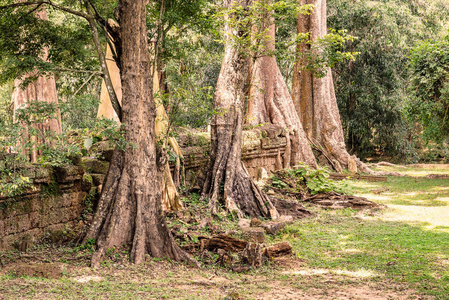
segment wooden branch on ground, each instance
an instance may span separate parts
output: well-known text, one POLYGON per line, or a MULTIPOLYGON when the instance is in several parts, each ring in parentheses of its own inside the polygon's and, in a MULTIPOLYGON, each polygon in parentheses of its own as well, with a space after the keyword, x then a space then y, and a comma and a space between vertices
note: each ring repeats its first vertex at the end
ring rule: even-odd
POLYGON ((329 179, 338 180, 350 179, 365 180, 373 182, 386 182, 388 177, 384 176, 366 175, 355 174, 349 175, 348 175, 336 173, 330 173, 329 175, 329 179))
POLYGON ((371 167, 375 166, 373 167, 386 166, 391 167, 406 168, 405 166, 398 165, 391 163, 383 161, 381 161, 381 162, 369 164, 368 166, 371 167))
POLYGON ((353 208, 354 209, 378 209, 382 207, 382 206, 363 197, 354 196, 341 194, 334 192, 328 192, 326 193, 320 193, 312 196, 303 200, 305 202, 310 202, 316 205, 318 205, 324 208, 335 209, 353 208))

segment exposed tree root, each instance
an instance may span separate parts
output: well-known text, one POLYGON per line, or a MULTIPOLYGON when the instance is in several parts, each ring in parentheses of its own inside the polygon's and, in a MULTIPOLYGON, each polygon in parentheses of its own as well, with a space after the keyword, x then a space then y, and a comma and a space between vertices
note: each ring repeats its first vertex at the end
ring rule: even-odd
MULTIPOLYGON (((148 254, 153 257, 168 258, 178 261, 185 261, 195 265, 199 264, 187 254, 181 250, 174 240, 167 226, 160 202, 160 192, 152 194, 146 187, 134 192, 129 188, 135 184, 123 164, 125 159, 123 151, 115 150, 113 157, 113 161, 101 194, 99 205, 88 233, 84 240, 97 239, 97 250, 92 257, 91 262, 92 267, 98 267, 108 249, 123 245, 131 245, 130 260, 136 263, 145 262, 145 255, 148 254)), ((160 184, 163 176, 159 175, 152 183, 160 184)))

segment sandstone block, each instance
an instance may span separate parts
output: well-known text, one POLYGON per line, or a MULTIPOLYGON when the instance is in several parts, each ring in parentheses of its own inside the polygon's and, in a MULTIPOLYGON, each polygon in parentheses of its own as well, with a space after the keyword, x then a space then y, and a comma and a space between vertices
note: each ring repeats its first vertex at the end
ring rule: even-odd
POLYGON ((241 219, 238 221, 238 225, 240 229, 242 229, 249 228, 251 225, 251 220, 247 219, 241 219))
POLYGON ((255 218, 254 218, 252 219, 251 220, 251 224, 250 222, 251 227, 259 227, 262 223, 259 219, 255 218))
POLYGON ((56 181, 59 183, 72 183, 72 182, 77 180, 81 180, 84 173, 84 169, 82 167, 78 166, 68 165, 70 166, 54 167, 54 171, 56 176, 56 181))
POLYGON ((89 174, 84 174, 82 180, 82 182, 81 187, 83 191, 89 191, 93 185, 93 179, 91 175, 89 174))
POLYGON ((94 186, 98 186, 102 185, 105 179, 106 175, 104 174, 90 174, 92 178, 94 186))
POLYGON ((113 153, 115 149, 115 145, 113 142, 109 141, 101 141, 92 145, 89 150, 89 155, 90 155, 97 158, 97 159, 110 162, 112 158, 113 153))
POLYGON ((87 173, 105 174, 107 173, 109 166, 109 162, 103 161, 94 158, 88 157, 86 157, 82 159, 82 163, 87 173))

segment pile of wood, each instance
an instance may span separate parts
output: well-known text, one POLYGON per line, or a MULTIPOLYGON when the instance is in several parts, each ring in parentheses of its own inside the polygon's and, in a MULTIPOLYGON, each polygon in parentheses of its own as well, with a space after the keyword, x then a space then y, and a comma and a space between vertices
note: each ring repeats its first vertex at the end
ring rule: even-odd
POLYGON ((282 242, 266 248, 264 244, 255 242, 250 242, 236 238, 226 234, 219 234, 208 238, 204 238, 200 240, 200 242, 184 246, 183 249, 193 254, 194 253, 199 254, 204 258, 212 258, 209 251, 218 254, 217 263, 224 267, 228 267, 235 272, 245 272, 252 268, 260 267, 265 261, 268 261, 278 257, 292 255, 292 246, 287 242, 282 242))

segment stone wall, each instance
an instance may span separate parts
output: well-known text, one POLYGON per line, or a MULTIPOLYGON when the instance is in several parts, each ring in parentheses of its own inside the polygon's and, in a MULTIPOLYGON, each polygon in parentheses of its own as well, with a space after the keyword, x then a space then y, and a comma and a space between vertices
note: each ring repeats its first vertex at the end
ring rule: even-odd
MULTIPOLYGON (((28 235, 38 237, 47 232, 59 230, 76 225, 79 221, 85 206, 85 200, 88 196, 92 202, 99 194, 114 150, 106 140, 95 144, 90 150, 91 157, 85 157, 76 162, 79 166, 72 166, 53 168, 45 168, 37 166, 29 166, 21 168, 23 175, 31 179, 33 188, 30 188, 13 198, 8 198, 0 195, 0 249, 10 249, 14 244, 28 235)), ((284 129, 271 125, 244 131, 242 150, 242 158, 250 174, 254 178, 260 176, 262 168, 269 173, 281 168, 286 145, 284 129)), ((195 179, 201 180, 207 167, 210 139, 210 135, 206 132, 191 133, 181 134, 178 140, 183 152, 186 177, 186 184, 190 185, 196 183, 195 179)))
POLYGON ((83 183, 84 171, 83 167, 72 166, 61 168, 45 168, 31 165, 21 168, 23 175, 30 178, 32 182, 32 187, 28 188, 20 194, 12 198, 5 197, 0 195, 0 249, 10 249, 27 235, 38 237, 45 233, 64 229, 69 226, 72 226, 78 223, 84 207, 83 203, 86 195, 86 190, 90 189, 89 181, 83 183))
MULTIPOLYGON (((287 142, 284 129, 273 125, 266 125, 261 127, 257 127, 243 132, 242 159, 250 175, 255 179, 259 176, 262 168, 269 173, 282 168, 284 155, 287 142)), ((210 141, 210 135, 204 131, 198 133, 181 135, 178 139, 184 158, 184 165, 186 173, 186 182, 191 184, 194 179, 201 176, 207 167, 210 141)))

